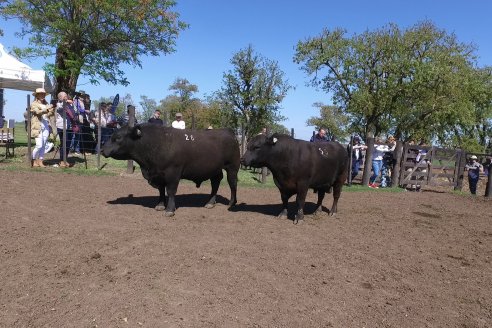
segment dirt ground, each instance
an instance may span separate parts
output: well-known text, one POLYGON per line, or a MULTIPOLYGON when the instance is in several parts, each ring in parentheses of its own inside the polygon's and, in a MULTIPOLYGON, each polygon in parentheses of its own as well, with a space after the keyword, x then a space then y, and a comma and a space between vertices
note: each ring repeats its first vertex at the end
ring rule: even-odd
MULTIPOLYGON (((492 201, 477 197, 427 191, 421 192, 384 193, 375 191, 342 193, 338 215, 334 218, 325 213, 317 218, 309 214, 314 210, 315 194, 309 193, 304 224, 295 226, 291 220, 273 218, 281 208, 278 189, 240 188, 238 194, 239 205, 233 213, 226 210, 229 189, 221 185, 219 203, 214 209, 203 209, 210 187, 181 184, 178 192, 176 217, 168 218, 153 209, 158 193, 140 176, 92 177, 63 174, 0 170, 1 187, 0 196, 0 327, 468 327, 492 327, 492 201)), ((331 207, 331 194, 324 205, 331 207)))

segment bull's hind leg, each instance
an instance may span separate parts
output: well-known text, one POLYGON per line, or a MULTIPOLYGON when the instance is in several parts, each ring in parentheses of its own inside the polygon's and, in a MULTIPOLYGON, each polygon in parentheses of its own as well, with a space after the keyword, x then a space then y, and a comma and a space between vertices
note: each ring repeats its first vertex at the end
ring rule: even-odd
POLYGON ((208 202, 206 203, 205 208, 206 208, 210 209, 214 207, 216 202, 216 197, 219 186, 223 176, 222 169, 219 174, 211 178, 211 185, 212 189, 211 192, 211 196, 208 202))
POLYGON ((299 188, 298 187, 296 199, 297 208, 297 212, 294 219, 294 224, 302 223, 304 218, 303 208, 304 209, 306 194, 307 196, 308 186, 299 188))
POLYGON ((228 207, 229 211, 237 202, 237 186, 238 176, 237 178, 238 173, 238 169, 231 168, 227 168, 226 171, 227 176, 227 180, 231 190, 231 196, 230 201, 228 207))
POLYGON ((165 186, 162 186, 158 188, 159 192, 159 198, 158 203, 155 207, 155 210, 160 211, 164 211, 166 207, 166 203, 165 192, 166 189, 165 186))
POLYGON ((346 175, 342 174, 334 184, 333 187, 333 203, 332 207, 330 211, 330 216, 334 216, 336 214, 338 201, 340 197, 342 188, 345 180, 346 180, 346 175))

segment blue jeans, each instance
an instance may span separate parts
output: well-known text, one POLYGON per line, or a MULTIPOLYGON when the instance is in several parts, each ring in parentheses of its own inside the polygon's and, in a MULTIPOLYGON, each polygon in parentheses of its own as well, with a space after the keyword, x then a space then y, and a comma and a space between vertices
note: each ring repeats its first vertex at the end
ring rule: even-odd
POLYGON ((382 165, 382 160, 372 160, 372 166, 373 174, 370 178, 370 182, 371 184, 375 182, 375 181, 379 175, 382 165))
POLYGON ((352 170, 351 174, 352 176, 352 180, 358 175, 360 167, 360 161, 358 160, 353 160, 352 165, 352 170))
MULTIPOLYGON (((70 149, 77 153, 80 153, 80 133, 78 133, 72 132, 72 136, 70 145, 70 149)), ((68 137, 68 134, 67 135, 68 137)))
POLYGON ((388 162, 383 160, 381 171, 381 182, 380 187, 384 188, 385 187, 391 187, 390 165, 388 162))

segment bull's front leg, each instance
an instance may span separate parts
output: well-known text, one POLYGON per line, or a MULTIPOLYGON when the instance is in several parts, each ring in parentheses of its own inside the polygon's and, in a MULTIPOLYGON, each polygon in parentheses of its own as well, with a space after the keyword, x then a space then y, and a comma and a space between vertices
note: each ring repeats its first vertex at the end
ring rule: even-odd
POLYGON ((175 197, 177 190, 179 180, 178 182, 176 182, 168 183, 166 188, 168 196, 168 200, 167 205, 165 211, 165 215, 166 217, 170 217, 174 216, 175 212, 175 197))
POLYGON ((158 203, 155 207, 155 210, 160 211, 164 211, 166 207, 166 197, 165 192, 166 188, 164 184, 163 186, 159 186, 158 191, 159 189, 159 198, 158 203))
POLYGON ((306 186, 304 187, 300 187, 298 188, 296 198, 297 212, 294 219, 294 224, 302 223, 304 218, 304 214, 303 211, 305 202, 306 194, 307 196, 308 187, 306 186))
POLYGON ((283 217, 287 218, 288 216, 288 201, 291 195, 285 192, 281 192, 282 206, 282 210, 277 217, 278 218, 283 218, 283 217))

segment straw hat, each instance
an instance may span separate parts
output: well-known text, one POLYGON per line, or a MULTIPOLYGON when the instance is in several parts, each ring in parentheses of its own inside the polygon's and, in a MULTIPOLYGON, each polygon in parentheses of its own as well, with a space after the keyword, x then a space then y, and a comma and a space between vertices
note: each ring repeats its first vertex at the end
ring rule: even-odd
POLYGON ((469 158, 472 159, 478 159, 476 155, 473 155, 469 158))
POLYGON ((44 94, 46 95, 47 93, 44 88, 36 88, 35 92, 32 93, 33 96, 36 96, 36 94, 44 94))
POLYGON ((182 114, 178 112, 178 114, 177 112, 175 116, 178 117, 182 117, 182 114))

